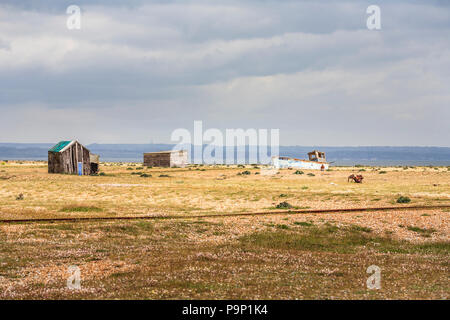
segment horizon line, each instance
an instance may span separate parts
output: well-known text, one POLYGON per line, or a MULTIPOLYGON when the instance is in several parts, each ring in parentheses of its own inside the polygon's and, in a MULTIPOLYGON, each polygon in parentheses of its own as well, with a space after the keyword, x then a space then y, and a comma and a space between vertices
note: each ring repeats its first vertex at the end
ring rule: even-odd
MULTIPOLYGON (((316 148, 314 147, 331 148, 356 148, 375 147, 398 148, 450 148, 450 146, 424 145, 339 145, 335 146, 329 145, 284 145, 280 144, 279 147, 309 147, 316 148)), ((165 143, 161 142, 155 143, 104 143, 94 142, 92 143, 85 144, 86 146, 93 145, 156 145, 177 145, 177 143, 165 143)), ((0 146, 2 144, 47 144, 51 145, 56 143, 54 142, 0 142, 0 146)), ((212 145, 220 147, 227 147, 250 146, 254 146, 258 147, 259 145, 250 145, 248 144, 231 146, 225 145, 203 144, 203 146, 208 145, 212 145)), ((185 145, 197 146, 193 143, 189 143, 185 145)), ((261 145, 263 147, 271 145, 261 145)))

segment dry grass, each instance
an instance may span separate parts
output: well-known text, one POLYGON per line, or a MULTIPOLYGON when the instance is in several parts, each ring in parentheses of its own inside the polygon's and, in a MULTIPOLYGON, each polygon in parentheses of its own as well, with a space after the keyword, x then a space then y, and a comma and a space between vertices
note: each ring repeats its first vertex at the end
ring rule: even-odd
POLYGON ((105 176, 82 177, 67 175, 49 175, 46 171, 45 163, 23 163, 9 162, 1 168, 5 171, 0 174, 11 178, 1 181, 0 209, 3 216, 19 218, 29 215, 38 216, 42 215, 49 216, 73 215, 73 212, 61 212, 61 208, 68 206, 89 206, 101 209, 96 215, 103 216, 113 215, 211 213, 269 210, 284 200, 294 207, 309 208, 324 208, 397 205, 396 201, 401 196, 409 196, 413 205, 450 204, 450 172, 445 168, 438 169, 423 167, 411 169, 383 168, 387 173, 381 176, 374 168, 366 168, 364 173, 365 179, 363 184, 348 183, 346 177, 361 168, 336 168, 328 172, 315 172, 316 176, 296 175, 294 170, 281 170, 280 174, 272 176, 255 175, 260 169, 246 168, 251 174, 237 176, 243 168, 214 167, 201 172, 198 168, 176 169, 147 168, 138 170, 152 176, 144 178, 139 175, 132 175, 137 170, 126 170, 135 167, 128 164, 110 164, 100 166, 105 176), (18 194, 23 194, 24 200, 16 201, 18 194), (281 199, 280 194, 287 195, 281 199))
MULTIPOLYGON (((177 299, 181 298, 318 299, 446 299, 449 294, 449 245, 450 241, 449 210, 393 211, 387 212, 308 214, 173 220, 22 224, 0 225, 0 298, 62 299, 79 298, 102 298, 177 299), (382 269, 382 290, 368 290, 365 285, 367 277, 366 270, 373 263, 382 269), (67 269, 72 264, 81 268, 82 289, 74 292, 66 288, 67 269)), ((47 174, 45 163, 9 162, 1 167, 0 175, 10 178, 0 180, 0 218, 137 215, 165 214, 169 215, 273 210, 283 200, 296 207, 326 208, 394 205, 400 195, 411 197, 411 205, 449 204, 450 172, 445 168, 383 168, 384 174, 366 167, 364 184, 347 183, 346 176, 362 168, 336 168, 327 172, 315 172, 315 177, 293 174, 295 170, 283 170, 275 176, 254 175, 259 171, 248 166, 249 175, 237 175, 243 168, 212 167, 205 170, 187 169, 138 169, 153 177, 132 176, 131 164, 111 164, 100 166, 105 176, 85 177, 47 174), (23 200, 15 200, 19 194, 23 194, 23 200)))

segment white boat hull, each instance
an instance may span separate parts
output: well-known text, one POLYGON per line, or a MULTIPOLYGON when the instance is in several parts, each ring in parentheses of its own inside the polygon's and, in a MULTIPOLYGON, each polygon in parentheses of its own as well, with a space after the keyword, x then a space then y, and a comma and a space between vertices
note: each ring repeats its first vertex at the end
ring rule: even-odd
POLYGON ((304 169, 321 170, 321 169, 323 165, 325 171, 329 168, 329 163, 325 162, 310 161, 306 160, 296 159, 291 158, 287 159, 281 159, 277 157, 273 157, 272 160, 272 166, 276 167, 277 168, 293 168, 304 169))

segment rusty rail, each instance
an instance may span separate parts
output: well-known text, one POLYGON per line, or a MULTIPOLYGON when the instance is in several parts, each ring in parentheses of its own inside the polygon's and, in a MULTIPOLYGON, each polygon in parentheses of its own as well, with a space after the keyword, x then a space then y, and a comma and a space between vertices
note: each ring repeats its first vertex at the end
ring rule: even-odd
POLYGON ((108 217, 71 217, 49 218, 25 219, 1 219, 0 223, 17 223, 40 222, 75 222, 90 221, 123 220, 163 220, 184 219, 207 218, 227 217, 269 215, 292 214, 315 214, 328 213, 351 212, 387 211, 392 210, 419 210, 442 209, 450 209, 450 205, 434 205, 430 206, 403 206, 381 207, 350 208, 332 209, 310 209, 288 210, 267 211, 259 212, 249 212, 233 213, 192 215, 166 216, 161 215, 157 216, 130 216, 108 217))

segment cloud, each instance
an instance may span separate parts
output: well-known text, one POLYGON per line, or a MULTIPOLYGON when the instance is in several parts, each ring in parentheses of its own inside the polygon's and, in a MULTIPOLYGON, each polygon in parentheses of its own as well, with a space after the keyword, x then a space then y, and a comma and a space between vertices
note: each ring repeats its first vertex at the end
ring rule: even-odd
POLYGON ((66 30, 65 2, 43 1, 6 1, 0 7, 0 109, 1 115, 1 141, 55 141, 59 135, 84 136, 86 142, 147 142, 151 139, 167 142, 173 129, 192 126, 192 120, 204 120, 206 126, 224 128, 279 128, 284 144, 369 145, 448 145, 449 127, 448 122, 450 53, 450 8, 442 1, 381 1, 382 31, 368 31, 365 24, 367 1, 276 1, 221 1, 212 3, 208 1, 74 1, 82 7, 82 30, 66 30), (50 123, 65 123, 53 127, 50 123))

